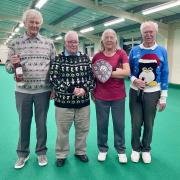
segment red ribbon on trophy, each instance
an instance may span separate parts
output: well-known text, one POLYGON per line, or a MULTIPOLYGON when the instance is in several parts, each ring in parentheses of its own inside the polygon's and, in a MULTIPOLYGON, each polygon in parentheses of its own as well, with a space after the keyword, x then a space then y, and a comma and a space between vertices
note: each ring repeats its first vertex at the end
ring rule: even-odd
POLYGON ((100 82, 105 83, 111 76, 112 70, 112 66, 105 60, 101 59, 97 61, 92 65, 92 69, 95 76, 100 82))

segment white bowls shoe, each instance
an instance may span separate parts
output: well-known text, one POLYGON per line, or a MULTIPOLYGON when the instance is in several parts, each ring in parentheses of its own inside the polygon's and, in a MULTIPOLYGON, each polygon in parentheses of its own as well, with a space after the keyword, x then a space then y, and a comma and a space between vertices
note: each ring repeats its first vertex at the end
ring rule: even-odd
POLYGON ((131 161, 136 163, 139 162, 140 156, 140 152, 139 152, 132 150, 131 157, 131 161))
POLYGON ((127 161, 127 157, 125 153, 121 154, 118 154, 119 160, 119 162, 124 164, 127 163, 128 159, 127 161))
POLYGON ((98 161, 101 161, 102 162, 106 160, 107 152, 99 152, 98 157, 98 161))
POLYGON ((147 164, 151 163, 151 156, 150 152, 142 152, 142 159, 145 164, 147 164))

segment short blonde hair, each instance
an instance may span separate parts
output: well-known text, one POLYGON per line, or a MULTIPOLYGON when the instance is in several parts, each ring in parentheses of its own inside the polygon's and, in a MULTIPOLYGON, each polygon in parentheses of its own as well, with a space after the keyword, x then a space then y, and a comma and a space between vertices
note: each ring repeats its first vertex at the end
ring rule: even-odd
POLYGON ((154 28, 158 34, 158 24, 156 22, 150 21, 146 21, 142 23, 140 27, 141 35, 143 33, 143 29, 147 26, 151 26, 154 27, 154 28))
POLYGON ((23 23, 25 23, 29 17, 34 16, 35 15, 39 17, 41 22, 40 25, 42 25, 43 21, 43 19, 42 14, 38 11, 34 9, 29 9, 25 11, 22 18, 23 23))
POLYGON ((116 49, 119 49, 119 45, 116 32, 112 29, 106 29, 102 34, 100 42, 101 44, 101 50, 99 51, 104 51, 105 49, 103 42, 103 41, 105 38, 106 33, 113 33, 115 37, 116 43, 116 49))

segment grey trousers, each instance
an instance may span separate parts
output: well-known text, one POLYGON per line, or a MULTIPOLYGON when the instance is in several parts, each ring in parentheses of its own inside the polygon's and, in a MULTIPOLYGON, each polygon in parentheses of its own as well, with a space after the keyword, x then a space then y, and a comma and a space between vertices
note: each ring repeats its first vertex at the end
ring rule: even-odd
POLYGON ((149 93, 144 93, 142 100, 141 102, 137 101, 137 91, 133 89, 130 89, 129 96, 129 103, 131 118, 132 129, 132 133, 131 144, 134 151, 136 151, 141 152, 139 151, 147 152, 151 150, 150 143, 151 145, 152 139, 153 129, 154 121, 156 113, 156 106, 160 97, 160 91, 149 93), (141 136, 142 126, 143 127, 142 138, 141 136))
POLYGON ((33 114, 33 104, 34 106, 35 119, 36 127, 36 135, 37 139, 36 148, 36 153, 39 155, 46 154, 47 149, 46 145, 47 135, 47 130, 46 126, 47 114, 49 107, 50 92, 47 92, 35 94, 28 94, 17 92, 15 92, 16 101, 16 105, 17 111, 19 115, 19 139, 17 149, 17 153, 19 157, 24 157, 28 156, 30 152, 29 148, 30 140, 30 135, 31 125, 33 114))
POLYGON ((57 134, 56 147, 56 158, 58 159, 62 158, 66 158, 69 152, 69 132, 71 127, 74 121, 75 131, 75 154, 80 155, 82 155, 86 154, 86 141, 89 130, 90 120, 90 106, 86 106, 86 107, 76 109, 74 108, 62 108, 56 107, 55 111, 56 115, 57 134))
POLYGON ((107 101, 97 100, 96 98, 95 103, 96 107, 97 127, 97 134, 98 148, 100 152, 107 152, 108 150, 108 143, 107 145, 108 137, 108 130, 109 118, 110 108, 111 110, 113 123, 114 135, 114 146, 116 150, 119 154, 124 153, 125 153, 125 137, 124 133, 125 125, 125 99, 121 100, 113 101, 107 101))

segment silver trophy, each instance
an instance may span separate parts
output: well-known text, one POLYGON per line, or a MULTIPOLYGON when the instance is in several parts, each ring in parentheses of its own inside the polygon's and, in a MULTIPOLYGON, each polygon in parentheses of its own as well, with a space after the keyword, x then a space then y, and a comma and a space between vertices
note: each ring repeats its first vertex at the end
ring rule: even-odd
POLYGON ((92 65, 93 72, 95 76, 100 82, 105 83, 111 76, 112 70, 112 66, 105 60, 101 59, 97 61, 92 65))

